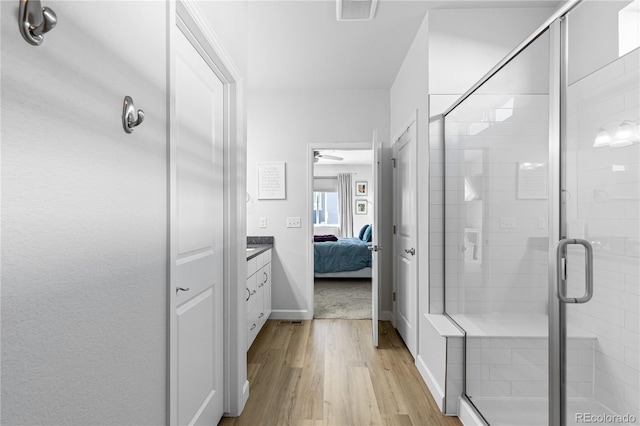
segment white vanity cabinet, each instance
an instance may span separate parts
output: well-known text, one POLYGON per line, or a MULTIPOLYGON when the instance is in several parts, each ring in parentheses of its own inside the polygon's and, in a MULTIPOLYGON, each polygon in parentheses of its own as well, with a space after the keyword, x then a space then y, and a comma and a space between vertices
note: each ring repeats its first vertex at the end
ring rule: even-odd
POLYGON ((270 249, 247 261, 246 299, 247 303, 247 318, 248 342, 247 349, 251 346, 257 335, 271 313, 271 259, 272 251, 270 249))

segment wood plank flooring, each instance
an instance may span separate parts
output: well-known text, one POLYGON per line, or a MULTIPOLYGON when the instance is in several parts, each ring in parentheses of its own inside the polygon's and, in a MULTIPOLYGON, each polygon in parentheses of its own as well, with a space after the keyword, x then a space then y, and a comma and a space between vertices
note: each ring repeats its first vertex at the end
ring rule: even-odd
POLYGON ((441 414, 416 368, 412 357, 390 322, 380 322, 379 348, 372 347, 371 320, 351 320, 317 319, 312 321, 303 321, 301 325, 281 325, 279 320, 271 320, 266 323, 248 353, 248 379, 250 383, 250 395, 242 416, 235 418, 223 418, 220 424, 224 426, 291 425, 309 426, 342 425, 419 425, 423 426, 460 425, 458 418, 445 416, 441 414))

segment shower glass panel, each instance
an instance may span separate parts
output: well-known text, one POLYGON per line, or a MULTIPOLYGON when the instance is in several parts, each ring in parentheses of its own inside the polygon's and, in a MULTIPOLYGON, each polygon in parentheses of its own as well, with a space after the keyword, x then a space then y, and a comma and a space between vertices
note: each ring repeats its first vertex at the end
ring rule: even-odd
POLYGON ((547 423, 548 387, 547 299, 548 295, 548 195, 547 171, 549 137, 549 35, 547 30, 445 117, 445 310, 466 332, 466 395, 491 425, 541 425, 547 423))
MULTIPOLYGON (((562 186, 563 194, 561 233, 568 238, 578 238, 588 240, 593 248, 594 296, 587 304, 566 304, 567 333, 569 338, 567 349, 566 425, 587 423, 587 416, 601 416, 596 423, 613 424, 640 424, 639 296, 640 292, 640 146, 638 133, 640 69, 640 0, 583 2, 566 16, 567 49, 566 128, 562 152, 562 186), (575 333, 581 333, 585 338, 575 340, 575 333)), ((567 288, 570 296, 582 296, 585 285, 584 250, 571 245, 567 255, 567 288)))

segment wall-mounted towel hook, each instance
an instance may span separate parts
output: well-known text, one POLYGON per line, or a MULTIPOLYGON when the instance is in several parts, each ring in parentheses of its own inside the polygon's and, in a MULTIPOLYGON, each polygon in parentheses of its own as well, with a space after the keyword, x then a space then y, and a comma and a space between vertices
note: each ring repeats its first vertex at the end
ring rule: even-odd
POLYGON ((122 122, 125 133, 132 133, 135 128, 143 122, 145 116, 142 110, 136 110, 132 98, 129 96, 125 96, 124 100, 123 109, 122 122))
POLYGON ((48 7, 41 7, 41 0, 19 0, 19 28, 22 35, 27 42, 33 45, 40 45, 44 39, 43 34, 53 29, 57 23, 57 17, 54 11, 48 7))

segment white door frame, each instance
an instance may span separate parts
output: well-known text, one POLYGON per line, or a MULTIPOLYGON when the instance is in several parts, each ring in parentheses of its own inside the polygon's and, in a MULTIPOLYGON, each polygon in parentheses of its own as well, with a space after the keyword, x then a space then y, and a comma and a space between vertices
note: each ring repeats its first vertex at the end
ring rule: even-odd
MULTIPOLYGON (((313 239, 314 235, 313 212, 313 196, 314 166, 314 150, 371 150, 371 142, 349 142, 347 143, 310 143, 307 150, 308 172, 307 201, 308 199, 307 210, 308 217, 307 224, 307 239, 308 243, 307 260, 307 298, 308 302, 306 319, 313 319, 314 315, 314 262, 313 239)), ((378 203, 378 200, 373 201, 378 203)))
POLYGON ((174 41, 178 31, 182 31, 214 70, 224 85, 224 217, 224 282, 223 286, 224 300, 224 413, 235 416, 241 413, 248 397, 248 384, 246 372, 246 307, 242 292, 246 273, 246 208, 244 195, 246 191, 246 159, 241 155, 246 145, 243 118, 243 83, 235 66, 207 22, 194 0, 171 0, 167 3, 168 13, 168 72, 167 81, 169 88, 167 92, 169 130, 167 176, 169 186, 168 201, 168 217, 169 237, 167 245, 168 267, 167 294, 168 338, 167 353, 167 416, 169 425, 177 424, 177 322, 175 316, 175 298, 176 277, 175 264, 177 253, 173 243, 176 239, 177 219, 176 186, 176 174, 175 50, 174 41))

